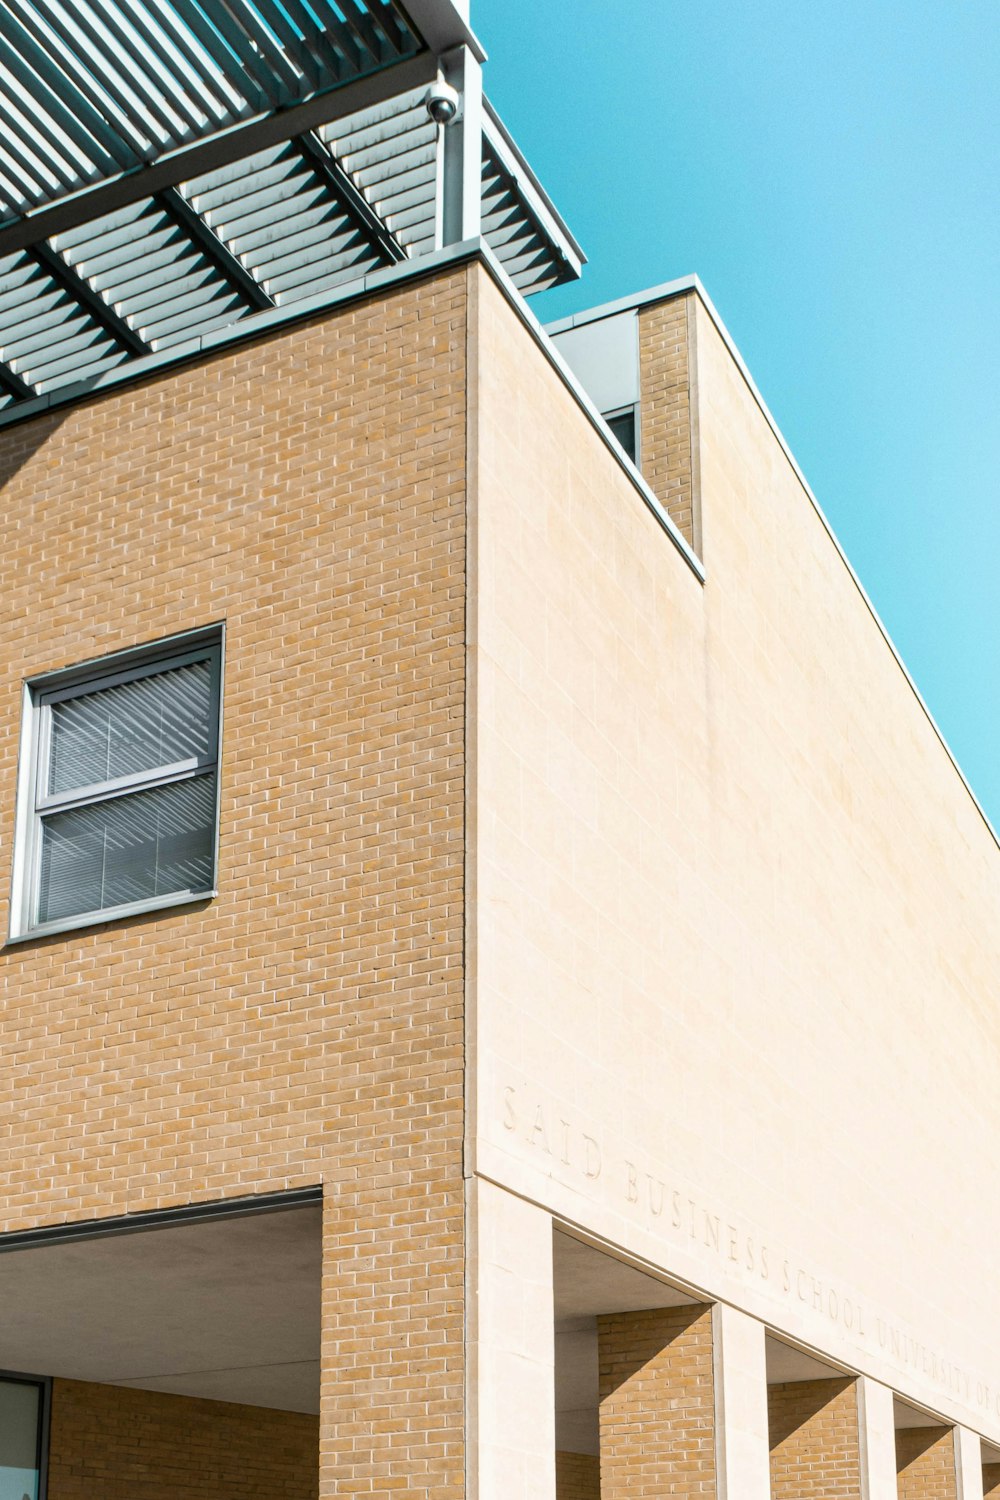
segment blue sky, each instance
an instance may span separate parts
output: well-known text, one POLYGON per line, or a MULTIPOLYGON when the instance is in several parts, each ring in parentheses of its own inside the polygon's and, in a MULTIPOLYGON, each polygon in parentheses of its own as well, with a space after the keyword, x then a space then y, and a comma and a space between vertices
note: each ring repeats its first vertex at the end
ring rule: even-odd
POLYGON ((1000 14, 995 0, 839 0, 836 5, 793 0, 688 4, 669 0, 473 0, 473 21, 491 56, 486 75, 489 94, 589 255, 583 283, 534 299, 538 316, 549 319, 694 271, 701 277, 844 547, 983 807, 1000 830, 1000 77, 1000 14))

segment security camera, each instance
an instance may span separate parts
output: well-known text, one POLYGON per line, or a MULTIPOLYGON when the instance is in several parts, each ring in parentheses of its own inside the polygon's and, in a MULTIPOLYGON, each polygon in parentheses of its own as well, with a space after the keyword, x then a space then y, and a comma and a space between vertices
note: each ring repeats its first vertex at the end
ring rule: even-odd
POLYGON ((440 125, 447 125, 455 120, 459 112, 460 96, 456 89, 442 79, 438 79, 428 90, 424 103, 431 120, 440 125))

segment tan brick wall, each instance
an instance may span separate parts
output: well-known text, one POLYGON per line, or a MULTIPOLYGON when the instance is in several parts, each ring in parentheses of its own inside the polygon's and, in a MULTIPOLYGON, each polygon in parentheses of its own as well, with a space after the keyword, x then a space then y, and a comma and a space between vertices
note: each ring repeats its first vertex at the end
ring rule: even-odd
POLYGON ((712 1321, 710 1308, 696 1305, 598 1317, 601 1464, 601 1500, 635 1500, 639 1497, 715 1495, 716 1480, 712 1321))
POLYGON ((861 1500, 861 1459, 856 1384, 851 1378, 774 1384, 768 1388, 771 1500, 798 1500, 805 1493, 813 1500, 861 1500))
POLYGON ((640 465, 645 478, 689 543, 700 553, 701 547, 700 477, 697 432, 697 353, 694 293, 639 309, 640 401, 640 465))
POLYGON ((896 1442, 898 1500, 957 1500, 957 1481, 953 1430, 948 1427, 897 1429, 896 1442))
POLYGON ((219 899, 5 951, 0 1083, 7 1108, 0 1160, 0 1225, 3 1229, 326 1182, 324 1485, 340 1494, 367 1493, 392 1461, 418 1491, 457 1497, 462 1486, 463 739, 467 271, 461 268, 138 386, 0 433, 0 588, 5 605, 0 633, 0 904, 6 908, 22 677, 222 619, 227 620, 219 899))
POLYGON ((556 1451, 556 1500, 601 1500, 600 1460, 596 1456, 565 1451, 556 1451))
POLYGON ((983 1480, 984 1500, 988 1500, 992 1497, 1000 1496, 1000 1463, 983 1464, 983 1480))
POLYGON ((59 1379, 53 1383, 48 1478, 48 1500, 260 1500, 316 1500, 318 1474, 318 1420, 315 1416, 59 1379))

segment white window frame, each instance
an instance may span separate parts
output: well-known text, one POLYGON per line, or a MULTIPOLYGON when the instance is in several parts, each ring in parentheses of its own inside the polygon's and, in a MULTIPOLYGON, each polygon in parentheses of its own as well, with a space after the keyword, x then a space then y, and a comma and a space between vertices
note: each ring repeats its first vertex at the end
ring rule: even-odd
POLYGON ((221 762, 223 625, 195 631, 26 680, 23 690, 17 809, 8 942, 17 942, 104 923, 155 910, 211 899, 217 894, 219 787, 221 762), (45 922, 37 921, 43 822, 46 816, 136 792, 192 779, 214 770, 216 795, 212 877, 209 888, 176 892, 45 922), (206 659, 210 663, 212 700, 211 741, 208 754, 59 793, 47 794, 52 704, 206 659))

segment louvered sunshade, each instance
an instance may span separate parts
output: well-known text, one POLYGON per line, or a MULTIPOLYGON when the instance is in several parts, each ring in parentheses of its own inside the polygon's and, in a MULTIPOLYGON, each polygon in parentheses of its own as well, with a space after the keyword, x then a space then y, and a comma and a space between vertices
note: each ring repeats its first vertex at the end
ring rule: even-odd
MULTIPOLYGON (((468 29, 452 0, 0 0, 0 425, 90 390, 96 380, 119 380, 136 360, 189 358, 252 327, 255 317, 319 306, 343 287, 441 248, 443 134, 425 109, 426 92, 441 63, 425 44, 420 28, 451 46, 468 29)), ((581 253, 488 104, 482 133, 482 234, 518 289, 527 294, 579 275, 581 253)))
POLYGON ((299 103, 415 55, 424 45, 396 0, 133 0, 4 0, 0 8, 0 224, 78 190, 139 169, 188 144, 213 136, 243 121, 299 103))

